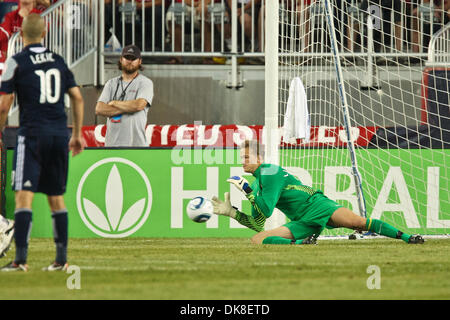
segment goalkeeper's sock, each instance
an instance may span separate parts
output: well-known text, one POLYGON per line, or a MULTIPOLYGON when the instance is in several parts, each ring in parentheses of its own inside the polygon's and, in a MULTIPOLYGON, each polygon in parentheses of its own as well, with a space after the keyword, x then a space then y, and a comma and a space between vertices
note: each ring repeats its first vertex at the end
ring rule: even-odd
POLYGON ((53 212, 52 211, 53 228, 54 236, 54 240, 56 248, 56 255, 55 262, 63 266, 67 261, 67 254, 68 232, 68 215, 67 210, 62 210, 53 212))
POLYGON ((404 233, 396 228, 392 226, 387 223, 377 219, 370 219, 370 218, 366 220, 366 230, 371 231, 381 235, 396 239, 401 239, 406 242, 408 243, 408 241, 411 236, 411 235, 404 233))
POLYGON ((295 240, 288 239, 281 237, 275 236, 271 236, 266 238, 265 238, 262 243, 265 244, 298 244, 296 245, 302 244, 310 244, 310 242, 306 243, 305 243, 305 239, 301 239, 295 240))
POLYGON ((20 264, 25 264, 27 259, 28 245, 29 238, 32 224, 32 211, 29 209, 17 209, 15 212, 15 233, 14 233, 16 248, 15 263, 20 264))
POLYGON ((291 244, 293 240, 285 238, 276 236, 269 236, 264 239, 262 243, 265 244, 291 244))

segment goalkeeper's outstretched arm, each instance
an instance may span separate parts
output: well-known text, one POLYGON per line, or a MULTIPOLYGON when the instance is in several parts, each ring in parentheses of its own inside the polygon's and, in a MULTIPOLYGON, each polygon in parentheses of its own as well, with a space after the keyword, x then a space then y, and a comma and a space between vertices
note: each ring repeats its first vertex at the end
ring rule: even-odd
POLYGON ((261 232, 263 230, 266 218, 261 212, 257 212, 255 217, 244 213, 231 206, 230 197, 228 191, 224 195, 225 201, 223 201, 214 196, 211 200, 213 206, 213 210, 215 214, 228 216, 234 219, 243 225, 257 232, 261 232))
POLYGON ((255 217, 246 214, 238 210, 236 210, 236 215, 234 219, 237 221, 241 224, 257 232, 260 232, 264 230, 264 226, 266 219, 266 217, 260 213, 255 217))

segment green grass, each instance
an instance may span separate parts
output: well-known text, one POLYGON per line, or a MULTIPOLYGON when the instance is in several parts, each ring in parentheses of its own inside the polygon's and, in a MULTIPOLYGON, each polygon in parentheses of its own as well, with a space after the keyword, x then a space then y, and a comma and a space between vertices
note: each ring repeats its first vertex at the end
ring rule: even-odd
MULTIPOLYGON (((55 273, 42 273, 41 268, 49 264, 54 256, 54 245, 52 239, 31 239, 29 254, 29 272, 0 273, 0 300, 11 299, 232 299, 269 299, 273 300, 302 299, 448 299, 450 295, 450 239, 430 239, 423 245, 408 245, 401 241, 385 239, 352 241, 347 240, 333 241, 320 240, 318 245, 300 246, 258 246, 250 244, 248 239, 153 239, 70 239, 70 264, 79 266, 81 271, 81 289, 69 290, 65 284, 70 274, 61 272, 55 273), (377 265, 381 272, 381 289, 368 290, 366 283, 369 276, 366 269, 371 265, 377 265)), ((13 249, 0 262, 5 265, 14 255, 13 249)))

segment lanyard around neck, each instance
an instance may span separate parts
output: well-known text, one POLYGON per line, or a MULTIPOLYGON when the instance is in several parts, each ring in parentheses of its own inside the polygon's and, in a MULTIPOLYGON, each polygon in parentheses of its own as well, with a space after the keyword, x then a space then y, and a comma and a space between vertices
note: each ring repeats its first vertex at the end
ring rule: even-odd
POLYGON ((123 86, 123 77, 121 77, 119 83, 118 81, 117 86, 114 95, 113 100, 118 100, 123 101, 126 95, 126 92, 128 88, 132 83, 134 80, 139 74, 136 74, 136 75, 128 84, 124 89, 123 86), (119 98, 117 99, 116 97, 119 86, 119 84, 120 84, 122 91, 122 92, 119 98))

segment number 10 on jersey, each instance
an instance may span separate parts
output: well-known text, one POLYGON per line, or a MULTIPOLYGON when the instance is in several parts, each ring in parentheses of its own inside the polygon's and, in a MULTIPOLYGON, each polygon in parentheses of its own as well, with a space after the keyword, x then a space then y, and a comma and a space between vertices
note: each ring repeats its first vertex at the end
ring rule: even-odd
POLYGON ((40 70, 36 70, 35 73, 39 76, 40 80, 40 98, 39 102, 42 104, 49 103, 53 104, 58 102, 60 98, 60 74, 59 69, 53 68, 46 71, 40 70), (54 89, 52 92, 52 79, 54 84, 54 89))

